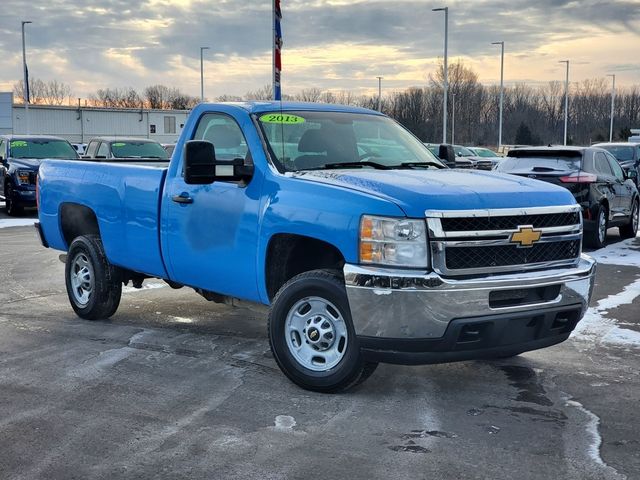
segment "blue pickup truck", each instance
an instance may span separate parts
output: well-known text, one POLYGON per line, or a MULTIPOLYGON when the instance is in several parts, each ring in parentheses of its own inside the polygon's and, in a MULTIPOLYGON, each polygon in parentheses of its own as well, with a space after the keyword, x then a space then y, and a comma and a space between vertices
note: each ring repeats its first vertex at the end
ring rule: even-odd
POLYGON ((69 300, 76 313, 84 319, 104 319, 116 313, 124 283, 140 287, 146 278, 161 278, 174 287, 187 286, 216 303, 233 297, 269 306, 268 333, 273 356, 284 373, 300 387, 321 392, 343 391, 369 377, 379 362, 421 364, 511 356, 565 341, 589 306, 596 262, 581 253, 582 217, 573 197, 566 189, 534 180, 489 172, 448 169, 410 132, 378 112, 353 107, 286 102, 199 104, 190 116, 168 167, 52 160, 43 161, 38 177, 39 231, 43 245, 67 252, 65 274, 69 300))

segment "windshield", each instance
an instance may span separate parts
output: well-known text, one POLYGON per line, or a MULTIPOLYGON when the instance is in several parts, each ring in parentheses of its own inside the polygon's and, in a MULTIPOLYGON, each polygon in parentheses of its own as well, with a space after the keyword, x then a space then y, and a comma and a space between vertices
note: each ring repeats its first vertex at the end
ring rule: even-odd
POLYGON ((482 148, 475 148, 474 150, 477 156, 481 157, 490 158, 498 157, 498 155, 494 152, 488 149, 482 148))
POLYGON ((470 156, 474 156, 473 152, 467 148, 462 146, 454 146, 454 151, 457 157, 458 156, 466 157, 470 156))
POLYGON ((599 146, 605 150, 606 150, 612 154, 619 162, 632 161, 634 158, 634 146, 612 146, 599 146))
POLYGON ((284 171, 293 171, 330 168, 339 168, 344 164, 346 168, 361 167, 384 168, 413 168, 426 167, 443 168, 444 166, 418 139, 390 118, 375 115, 334 112, 297 111, 260 114, 258 120, 275 161, 284 171))
POLYGON ((507 157, 497 165, 496 170, 504 172, 519 171, 569 171, 580 170, 581 164, 581 157, 540 157, 534 156, 532 157, 507 157))
POLYGON ((168 159, 169 157, 164 148, 159 144, 154 142, 134 141, 119 141, 111 143, 112 154, 114 158, 147 158, 168 159))
POLYGON ((48 139, 26 139, 22 140, 14 140, 10 141, 10 151, 9 156, 13 158, 38 159, 52 158, 59 159, 77 159, 78 156, 71 144, 64 140, 48 139))

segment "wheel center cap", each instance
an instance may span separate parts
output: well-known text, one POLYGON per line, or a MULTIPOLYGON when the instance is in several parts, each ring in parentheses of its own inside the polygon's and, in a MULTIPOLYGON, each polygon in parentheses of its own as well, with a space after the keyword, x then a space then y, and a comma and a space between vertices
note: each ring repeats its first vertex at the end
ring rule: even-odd
POLYGON ((320 340, 321 334, 320 336, 320 332, 316 327, 312 327, 307 330, 307 336, 310 342, 315 343, 316 343, 320 340))

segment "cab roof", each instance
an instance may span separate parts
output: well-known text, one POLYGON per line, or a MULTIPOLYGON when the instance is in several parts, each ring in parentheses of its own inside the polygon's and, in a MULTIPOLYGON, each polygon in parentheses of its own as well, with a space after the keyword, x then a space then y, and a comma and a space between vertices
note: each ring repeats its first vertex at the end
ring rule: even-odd
POLYGON ((356 113, 383 115, 379 112, 372 110, 360 107, 344 105, 309 102, 277 101, 250 101, 246 102, 237 102, 207 103, 203 104, 204 109, 217 105, 235 106, 244 110, 251 114, 279 111, 326 111, 333 112, 356 113))

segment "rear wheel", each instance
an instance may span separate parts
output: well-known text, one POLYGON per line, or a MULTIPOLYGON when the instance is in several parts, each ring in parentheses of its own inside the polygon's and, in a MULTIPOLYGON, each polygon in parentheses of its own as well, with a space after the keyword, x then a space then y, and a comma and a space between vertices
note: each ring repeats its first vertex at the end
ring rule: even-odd
POLYGON ((21 215, 24 211, 22 207, 17 206, 15 200, 14 196, 13 187, 10 182, 5 185, 5 208, 7 215, 12 216, 17 216, 21 215))
POLYGON ((71 306, 79 317, 90 320, 106 319, 115 313, 119 305, 122 289, 122 284, 120 270, 108 262, 99 236, 95 235, 79 236, 71 243, 66 261, 65 274, 66 287, 71 306))
POLYGON ((634 203, 631 211, 632 211, 628 224, 619 227, 619 232, 621 237, 626 239, 636 237, 638 232, 640 209, 640 200, 636 199, 634 203))
POLYGON ((274 358, 285 375, 292 381, 301 387, 309 390, 327 393, 331 393, 343 391, 360 383, 373 373, 377 365, 363 360, 352 323, 343 280, 335 273, 323 270, 315 270, 298 275, 285 284, 279 291, 274 300, 269 315, 269 339, 274 358))
POLYGON ((594 248, 603 248, 606 244, 606 237, 608 225, 608 211, 605 205, 599 205, 596 217, 596 225, 594 230, 585 232, 585 241, 588 246, 594 248))

